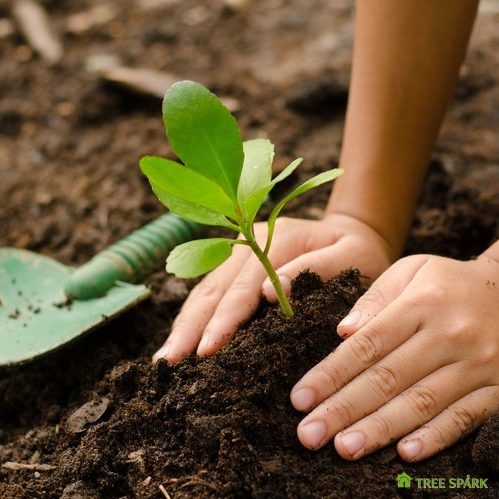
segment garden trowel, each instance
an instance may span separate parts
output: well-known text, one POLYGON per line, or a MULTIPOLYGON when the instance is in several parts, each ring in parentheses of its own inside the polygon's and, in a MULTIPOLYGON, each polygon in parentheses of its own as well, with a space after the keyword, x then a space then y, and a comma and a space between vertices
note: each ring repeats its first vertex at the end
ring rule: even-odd
POLYGON ((105 249, 81 267, 74 269, 45 256, 22 249, 0 248, 0 365, 10 365, 30 360, 55 349, 94 329, 148 297, 151 291, 143 284, 136 284, 163 264, 167 255, 176 245, 199 237, 202 230, 200 225, 185 220, 171 213, 167 213, 105 249))

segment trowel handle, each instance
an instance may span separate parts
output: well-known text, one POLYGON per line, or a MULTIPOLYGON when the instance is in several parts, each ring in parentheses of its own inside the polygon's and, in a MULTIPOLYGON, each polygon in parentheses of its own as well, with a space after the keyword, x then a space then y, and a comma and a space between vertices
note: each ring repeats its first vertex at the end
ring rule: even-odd
POLYGON ((136 230, 126 237, 110 246, 96 255, 88 262, 74 271, 65 287, 65 292, 68 298, 80 300, 95 298, 103 295, 118 281, 136 283, 145 278, 162 265, 170 251, 177 245, 197 238, 202 234, 203 226, 183 219, 172 213, 168 213, 136 230))

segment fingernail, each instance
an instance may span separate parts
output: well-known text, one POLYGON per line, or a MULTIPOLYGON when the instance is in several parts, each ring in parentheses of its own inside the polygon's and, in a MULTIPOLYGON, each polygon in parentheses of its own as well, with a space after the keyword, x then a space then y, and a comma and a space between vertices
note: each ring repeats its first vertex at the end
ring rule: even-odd
POLYGON ((269 279, 267 279, 263 282, 262 287, 262 292, 265 297, 270 300, 274 298, 275 296, 275 291, 269 279))
POLYGON ((307 423, 300 427, 300 432, 301 440, 305 442, 306 446, 313 449, 321 447, 327 435, 327 428, 326 424, 322 421, 317 420, 307 423))
POLYGON ((163 358, 166 359, 168 358, 170 351, 170 345, 168 344, 164 344, 153 356, 153 362, 157 362, 158 360, 163 358))
POLYGON ((421 454, 422 450, 422 443, 420 439, 412 439, 406 441, 401 445, 403 454, 404 454, 404 458, 411 460, 415 459, 421 454))
POLYGON ((352 311, 346 316, 338 323, 338 328, 343 327, 351 327, 356 325, 359 321, 361 317, 361 312, 359 311, 352 311))
POLYGON ((197 350, 197 354, 200 355, 204 355, 205 351, 210 349, 208 348, 211 347, 211 335, 209 331, 206 331, 203 335, 198 346, 197 350))
MULTIPOLYGON (((276 292, 269 278, 266 278, 262 285, 262 291, 265 297, 269 299, 276 299, 276 292)), ((285 294, 289 295, 291 288, 291 281, 289 277, 285 275, 277 275, 285 294)))
POLYGON ((352 431, 341 435, 339 438, 341 444, 353 458, 361 449, 363 449, 366 443, 366 438, 363 432, 357 431, 352 431))
POLYGON ((303 411, 310 409, 315 400, 315 393, 312 389, 307 387, 303 387, 291 393, 291 400, 293 405, 296 410, 303 411))

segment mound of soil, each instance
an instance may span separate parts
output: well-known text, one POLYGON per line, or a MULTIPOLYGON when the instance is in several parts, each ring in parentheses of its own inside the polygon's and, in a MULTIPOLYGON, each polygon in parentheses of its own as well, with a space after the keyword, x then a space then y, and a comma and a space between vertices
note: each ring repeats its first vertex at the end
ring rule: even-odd
MULTIPOLYGON (((393 446, 355 463, 344 462, 329 446, 317 452, 306 451, 297 441, 295 429, 300 417, 290 406, 289 393, 294 383, 310 368, 335 348, 340 342, 334 328, 362 292, 358 272, 351 270, 324 284, 315 274, 302 273, 294 283, 292 301, 297 314, 290 320, 274 307, 263 305, 248 326, 241 330, 232 342, 211 358, 198 359, 191 357, 173 367, 162 361, 153 367, 148 359, 122 360, 108 370, 83 397, 85 404, 69 409, 51 406, 52 425, 41 425, 10 443, 0 446, 0 460, 10 463, 28 463, 27 469, 3 469, 2 498, 34 497, 45 498, 159 498, 162 494, 160 486, 173 498, 270 497, 309 498, 392 497, 396 495, 395 481, 398 474, 404 472, 416 477, 489 477, 497 471, 499 446, 492 444, 499 418, 485 425, 480 431, 442 454, 421 464, 408 464, 400 461, 393 446)), ((4 380, 0 387, 3 398, 14 409, 19 396, 8 396, 19 389, 20 372, 17 377, 4 380)), ((59 354, 53 359, 52 374, 63 357, 91 355, 94 345, 88 341, 83 352, 81 347, 59 354)), ((480 490, 480 497, 496 497, 498 488, 490 481, 488 489, 480 490)), ((37 374, 25 371, 25 377, 37 374)))
MULTIPOLYGON (((334 329, 362 291, 356 270, 349 270, 326 284, 312 274, 303 273, 292 288, 297 317, 286 321, 275 307, 263 303, 255 316, 221 352, 209 359, 188 358, 177 366, 150 363, 150 357, 168 334, 170 325, 193 283, 181 281, 160 270, 148 279, 153 298, 72 345, 26 365, 0 369, 0 497, 8 499, 240 498, 435 497, 497 497, 499 493, 499 418, 493 418, 474 433, 432 459, 416 465, 401 462, 392 446, 352 464, 339 458, 330 445, 316 453, 305 450, 296 439, 296 425, 301 417, 289 404, 289 390, 300 376, 339 344, 334 329), (413 477, 486 477, 489 489, 397 489, 396 477, 403 472, 413 477)), ((245 138, 267 136, 276 144, 277 167, 300 155, 306 159, 283 190, 337 163, 348 87, 352 40, 353 1, 270 0, 265 2, 182 0, 38 0, 63 48, 57 61, 51 62, 33 45, 11 8, 16 2, 0 2, 0 75, 3 97, 0 101, 0 236, 2 246, 13 246, 43 253, 66 264, 79 265, 111 243, 163 212, 138 168, 138 159, 145 154, 171 155, 160 120, 161 100, 152 88, 157 81, 148 71, 140 73, 142 81, 119 81, 112 69, 154 69, 164 80, 182 78, 199 81, 227 100, 236 115, 245 138)), ((472 43, 432 161, 405 253, 429 252, 461 259, 473 258, 499 236, 499 149, 496 135, 499 100, 499 11, 496 0, 483 1, 472 43)), ((293 201, 286 209, 285 215, 318 218, 330 192, 327 185, 293 201)), ((40 18, 33 17, 28 32, 41 29, 40 18)))

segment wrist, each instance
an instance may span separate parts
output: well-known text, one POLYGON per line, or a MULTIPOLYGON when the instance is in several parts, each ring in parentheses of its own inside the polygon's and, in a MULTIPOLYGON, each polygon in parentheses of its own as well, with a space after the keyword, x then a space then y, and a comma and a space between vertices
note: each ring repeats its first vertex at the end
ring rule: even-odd
POLYGON ((346 235, 354 235, 359 236, 363 240, 368 242, 371 249, 371 253, 370 257, 379 260, 380 264, 386 268, 398 259, 400 255, 396 255, 389 241, 378 231, 363 220, 348 214, 336 212, 326 211, 324 215, 323 220, 334 230, 338 237, 342 237, 346 235))
POLYGON ((400 258, 404 249, 408 232, 410 225, 410 219, 406 225, 388 216, 385 217, 382 209, 377 209, 376 206, 371 207, 365 203, 357 203, 354 207, 346 203, 338 203, 332 198, 325 211, 325 217, 332 219, 334 224, 357 224, 364 231, 369 231, 380 243, 384 248, 388 258, 392 264, 400 258))
POLYGON ((395 161, 389 158, 373 159, 370 154, 361 151, 369 149, 359 147, 352 152, 352 147, 344 146, 340 163, 346 172, 334 182, 332 191, 326 211, 330 213, 338 213, 356 218, 369 226, 381 236, 389 246, 391 258, 396 261, 402 255, 414 215, 415 206, 419 197, 425 170, 425 162, 421 160, 404 161, 404 168, 390 168, 386 165, 396 165, 395 161))

